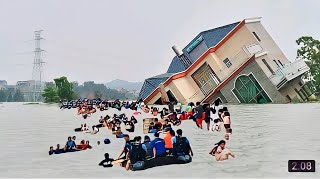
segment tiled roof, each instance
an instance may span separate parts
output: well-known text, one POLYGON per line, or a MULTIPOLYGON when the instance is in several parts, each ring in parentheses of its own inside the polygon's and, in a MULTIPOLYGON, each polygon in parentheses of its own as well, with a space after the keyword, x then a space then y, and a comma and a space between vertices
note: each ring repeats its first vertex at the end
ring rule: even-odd
POLYGON ((224 38, 231 30, 241 22, 237 22, 235 23, 234 23, 227 25, 215 28, 210 30, 204 31, 198 34, 183 50, 183 52, 186 52, 187 47, 188 47, 197 39, 201 36, 204 38, 205 44, 206 44, 208 48, 210 48, 214 46, 224 38))
POLYGON ((176 55, 172 60, 170 65, 167 71, 167 73, 177 73, 185 70, 185 67, 184 66, 178 58, 176 55))
MULTIPOLYGON (((167 73, 156 76, 146 79, 143 85, 139 94, 139 99, 144 99, 158 87, 160 83, 164 82, 165 81, 173 74, 186 70, 186 69, 176 55, 172 60, 170 65, 167 71, 167 73)), ((233 29, 241 22, 238 22, 219 27, 199 33, 186 47, 182 50, 188 58, 189 54, 185 50, 195 41, 201 36, 203 37, 203 40, 208 48, 214 47, 216 45, 233 29)))
POLYGON ((167 80, 173 73, 166 73, 162 74, 149 78, 145 80, 143 85, 139 94, 139 98, 137 99, 144 99, 158 87, 160 83, 161 83, 167 80))

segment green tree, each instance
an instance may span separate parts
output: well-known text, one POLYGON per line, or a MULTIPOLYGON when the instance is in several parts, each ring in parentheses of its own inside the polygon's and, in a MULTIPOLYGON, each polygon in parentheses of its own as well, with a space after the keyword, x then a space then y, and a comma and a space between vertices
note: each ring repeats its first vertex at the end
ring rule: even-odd
POLYGON ((60 99, 57 92, 54 88, 50 87, 46 87, 48 88, 44 89, 44 93, 42 95, 44 99, 45 102, 48 103, 58 103, 60 99))
POLYGON ((297 57, 305 60, 310 69, 308 76, 312 78, 311 82, 310 83, 314 89, 316 97, 320 97, 320 41, 313 38, 313 37, 308 36, 304 36, 299 38, 296 42, 300 47, 297 51, 297 57))
POLYGON ((66 79, 68 78, 64 76, 59 78, 54 79, 57 89, 58 97, 59 95, 60 99, 65 99, 69 100, 73 99, 73 94, 74 94, 73 90, 73 86, 72 83, 71 83, 66 79))
POLYGON ((10 90, 7 97, 7 102, 13 102, 12 92, 10 90))
POLYGON ((18 88, 13 96, 13 101, 16 102, 24 102, 24 97, 20 90, 18 88))
POLYGON ((5 94, 4 90, 0 90, 0 102, 6 102, 7 98, 6 93, 5 94))

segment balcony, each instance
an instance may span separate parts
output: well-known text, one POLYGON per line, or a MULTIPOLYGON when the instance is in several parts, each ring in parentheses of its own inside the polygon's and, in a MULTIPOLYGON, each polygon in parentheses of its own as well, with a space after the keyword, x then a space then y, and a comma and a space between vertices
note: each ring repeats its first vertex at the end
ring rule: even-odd
POLYGON ((269 78, 271 81, 277 88, 278 89, 282 88, 285 84, 293 79, 302 75, 308 71, 309 71, 310 68, 307 65, 303 60, 297 60, 297 61, 290 63, 284 65, 283 67, 279 68, 278 69, 275 73, 276 74, 271 75, 269 78))

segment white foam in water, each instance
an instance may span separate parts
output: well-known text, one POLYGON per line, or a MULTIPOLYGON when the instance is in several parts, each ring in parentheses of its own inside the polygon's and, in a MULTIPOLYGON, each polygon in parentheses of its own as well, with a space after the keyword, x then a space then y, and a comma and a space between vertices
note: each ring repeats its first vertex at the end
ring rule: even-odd
MULTIPOLYGON (((153 178, 250 178, 254 177, 267 178, 309 178, 320 177, 318 169, 320 159, 320 117, 320 103, 311 104, 259 105, 228 105, 231 115, 233 134, 230 142, 226 146, 235 153, 236 158, 221 162, 216 162, 213 157, 208 154, 214 144, 224 137, 223 130, 219 133, 196 129, 194 121, 183 121, 181 126, 173 128, 175 129, 182 128, 190 142, 194 152, 193 162, 188 164, 157 167, 137 172, 127 171, 117 166, 110 168, 102 168, 97 165, 104 157, 104 153, 108 152, 112 158, 117 158, 124 144, 124 139, 116 139, 107 129, 100 129, 99 133, 95 135, 79 133, 75 133, 74 129, 85 123, 92 125, 98 124, 98 120, 101 115, 120 113, 112 108, 107 111, 98 112, 85 120, 80 116, 76 116, 76 109, 66 110, 60 110, 56 105, 23 105, 19 103, 3 103, 0 107, 0 125, 1 129, 0 144, 0 178, 7 178, 101 178, 145 178, 149 176, 153 178), (77 135, 77 144, 83 139, 89 140, 94 149, 84 151, 48 156, 49 147, 54 146, 58 143, 63 146, 69 136, 77 135), (291 159, 307 159, 316 161, 316 173, 288 173, 287 162, 291 159), (106 146, 103 142, 104 138, 109 138, 112 142, 106 146), (96 145, 98 140, 102 142, 100 146, 96 145)), ((134 133, 130 133, 131 138, 137 135, 145 136, 142 133, 142 119, 150 115, 143 114, 137 116, 138 122, 134 133)), ((129 110, 122 110, 130 117, 133 112, 129 110)), ((123 126, 123 132, 127 133, 123 126)))

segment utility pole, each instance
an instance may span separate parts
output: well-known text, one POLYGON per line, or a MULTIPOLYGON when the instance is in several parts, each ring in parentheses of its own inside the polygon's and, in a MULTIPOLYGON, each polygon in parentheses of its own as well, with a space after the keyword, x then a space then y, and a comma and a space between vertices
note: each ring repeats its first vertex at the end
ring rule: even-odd
POLYGON ((41 55, 42 55, 42 51, 43 51, 40 46, 40 42, 43 38, 41 36, 41 32, 44 30, 37 30, 39 31, 34 31, 35 37, 35 49, 34 53, 35 53, 34 57, 34 61, 33 68, 32 77, 34 81, 33 102, 41 101, 42 93, 44 88, 43 83, 43 63, 41 55))

